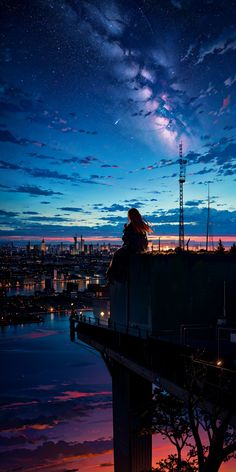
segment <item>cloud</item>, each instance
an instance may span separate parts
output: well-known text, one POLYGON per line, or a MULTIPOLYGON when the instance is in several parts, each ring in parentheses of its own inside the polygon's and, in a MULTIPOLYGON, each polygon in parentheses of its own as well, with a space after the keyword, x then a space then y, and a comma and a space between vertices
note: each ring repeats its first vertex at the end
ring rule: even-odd
POLYGON ((225 138, 224 140, 220 142, 215 144, 211 144, 209 151, 205 154, 199 156, 197 162, 200 163, 204 162, 205 163, 215 162, 215 164, 220 166, 226 162, 232 161, 235 159, 236 153, 236 144, 232 143, 227 144, 225 147, 222 145, 225 141, 225 139, 227 143, 227 138, 225 138))
POLYGON ((34 196, 40 195, 40 196, 44 195, 45 196, 59 195, 63 195, 63 193, 54 191, 49 189, 43 189, 40 187, 39 187, 32 185, 21 185, 13 189, 12 189, 9 191, 16 193, 26 193, 31 195, 34 196))
POLYGON ((100 211, 104 212, 108 212, 112 214, 113 212, 122 211, 120 212, 127 211, 128 211, 129 207, 130 206, 125 205, 125 206, 121 204, 115 204, 115 203, 110 206, 103 206, 99 207, 100 211))
POLYGON ((231 87, 236 81, 236 74, 233 76, 231 76, 227 78, 224 82, 225 86, 227 87, 231 87))
POLYGON ((9 217, 14 217, 18 216, 19 213, 15 212, 2 210, 0 208, 0 216, 9 217))
POLYGON ((111 467, 115 465, 111 462, 107 462, 99 464, 99 467, 102 468, 107 467, 111 467))
POLYGON ((3 169, 14 170, 18 170, 22 168, 19 165, 8 162, 1 160, 0 161, 0 168, 3 169))
POLYGON ((34 449, 20 448, 22 449, 12 449, 9 455, 9 451, 0 453, 2 467, 6 466, 11 468, 19 466, 19 463, 24 466, 24 470, 28 470, 40 465, 41 464, 47 462, 49 466, 53 466, 53 462, 60 460, 60 464, 63 459, 69 460, 70 459, 106 453, 111 451, 113 447, 113 441, 110 439, 98 439, 94 441, 85 441, 81 443, 72 442, 68 442, 61 440, 56 442, 50 441, 45 442, 34 449))
POLYGON ((74 176, 70 176, 66 174, 62 174, 57 171, 52 171, 48 169, 41 169, 37 168, 33 169, 28 169, 24 167, 20 168, 25 171, 24 172, 36 178, 50 178, 62 180, 72 181, 76 181, 78 179, 74 176))
POLYGON ((10 131, 6 130, 0 130, 0 141, 3 142, 9 142, 14 144, 23 145, 27 145, 32 144, 38 147, 42 147, 46 146, 44 143, 36 140, 31 140, 24 138, 16 138, 10 131))
MULTIPOLYGON (((103 175, 92 174, 89 178, 83 178, 78 174, 74 172, 72 175, 64 174, 57 171, 51 171, 50 169, 34 168, 29 168, 8 162, 4 161, 0 161, 0 168, 8 170, 18 170, 23 172, 35 178, 46 179, 44 178, 63 180, 78 183, 100 185, 111 185, 100 180, 108 180, 113 179, 112 175, 107 176, 103 175)), ((61 194, 59 191, 57 194, 61 194)), ((48 194, 43 194, 46 195, 48 194)))
POLYGON ((200 49, 198 58, 197 63, 198 64, 204 61, 208 56, 213 55, 222 55, 231 50, 235 50, 236 48, 236 38, 235 34, 233 34, 231 30, 225 30, 219 37, 206 45, 205 45, 200 49))
POLYGON ((188 200, 185 202, 185 206, 193 207, 198 206, 204 204, 206 204, 206 200, 203 200, 200 199, 196 200, 188 200))
POLYGON ((77 207, 61 207, 57 209, 60 210, 72 212, 81 212, 85 211, 81 208, 77 207))
POLYGON ((8 142, 16 144, 22 144, 20 140, 16 139, 10 131, 6 130, 0 130, 0 141, 4 142, 8 142))
POLYGON ((119 168, 119 166, 114 164, 114 165, 107 164, 103 164, 99 167, 104 168, 119 168))
POLYGON ((57 416, 44 416, 42 415, 35 418, 22 418, 15 416, 15 412, 14 416, 10 417, 10 413, 8 416, 8 420, 2 422, 1 428, 2 432, 10 432, 25 431, 29 429, 40 431, 53 428, 62 421, 59 421, 57 416))
POLYGON ((27 444, 34 444, 38 442, 45 441, 47 440, 47 436, 43 435, 41 435, 36 438, 35 437, 33 438, 28 437, 25 435, 17 435, 19 436, 5 437, 1 437, 0 439, 1 447, 8 447, 19 446, 27 444))
POLYGON ((194 172, 193 175, 203 175, 209 173, 215 172, 217 170, 214 168, 208 168, 204 167, 204 168, 198 171, 199 172, 194 172))
POLYGON ((87 166, 95 162, 101 162, 99 159, 94 156, 90 156, 90 155, 82 158, 74 156, 74 157, 69 158, 61 159, 62 162, 67 163, 78 163, 78 164, 87 166))
POLYGON ((48 222, 46 221, 57 222, 63 222, 74 221, 70 219, 58 216, 54 215, 56 216, 32 216, 32 217, 27 219, 27 221, 48 222))

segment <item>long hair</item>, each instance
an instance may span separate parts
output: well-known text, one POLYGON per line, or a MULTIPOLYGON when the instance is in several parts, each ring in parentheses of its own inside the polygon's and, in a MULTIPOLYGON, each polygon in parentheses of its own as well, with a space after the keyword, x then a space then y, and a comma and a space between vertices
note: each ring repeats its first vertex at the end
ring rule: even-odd
POLYGON ((150 226, 149 225, 143 218, 139 212, 136 208, 132 208, 128 210, 128 217, 134 228, 137 233, 142 233, 146 232, 149 233, 153 232, 150 226))

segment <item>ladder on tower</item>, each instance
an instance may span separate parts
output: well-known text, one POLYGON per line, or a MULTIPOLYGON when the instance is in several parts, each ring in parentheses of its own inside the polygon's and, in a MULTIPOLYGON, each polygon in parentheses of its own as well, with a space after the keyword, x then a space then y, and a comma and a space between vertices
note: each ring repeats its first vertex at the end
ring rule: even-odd
POLYGON ((185 178, 186 166, 187 160, 183 158, 183 146, 181 141, 179 144, 179 163, 180 167, 179 180, 179 247, 182 251, 183 250, 185 249, 184 236, 184 216, 183 197, 183 185, 185 182, 185 178))

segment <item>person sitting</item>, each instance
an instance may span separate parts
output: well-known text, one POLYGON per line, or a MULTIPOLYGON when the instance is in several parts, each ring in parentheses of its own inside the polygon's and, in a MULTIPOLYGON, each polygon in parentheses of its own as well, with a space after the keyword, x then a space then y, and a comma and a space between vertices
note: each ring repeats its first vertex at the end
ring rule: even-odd
POLYGON ((148 243, 147 234, 152 232, 152 230, 148 223, 144 220, 139 211, 135 208, 131 208, 128 212, 128 223, 124 225, 123 236, 122 235, 123 244, 121 248, 117 250, 114 254, 111 262, 107 271, 107 277, 109 282, 113 284, 113 281, 123 282, 127 279, 128 267, 129 256, 132 254, 145 252, 148 247, 148 243))

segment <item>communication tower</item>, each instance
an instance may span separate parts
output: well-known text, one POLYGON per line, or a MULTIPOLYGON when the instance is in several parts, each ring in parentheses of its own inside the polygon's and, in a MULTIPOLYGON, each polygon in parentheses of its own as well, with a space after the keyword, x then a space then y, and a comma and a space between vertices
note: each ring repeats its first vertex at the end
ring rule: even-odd
POLYGON ((210 250, 209 249, 210 244, 211 242, 212 250, 214 250, 214 246, 212 230, 212 225, 210 211, 210 185, 208 181, 208 200, 207 217, 207 221, 206 240, 206 251, 210 250))
POLYGON ((183 185, 185 182, 185 176, 186 166, 187 160, 183 158, 183 149, 182 142, 180 142, 179 145, 179 163, 180 167, 179 180, 179 245, 180 249, 184 250, 185 246, 184 241, 184 217, 183 198, 183 185))

